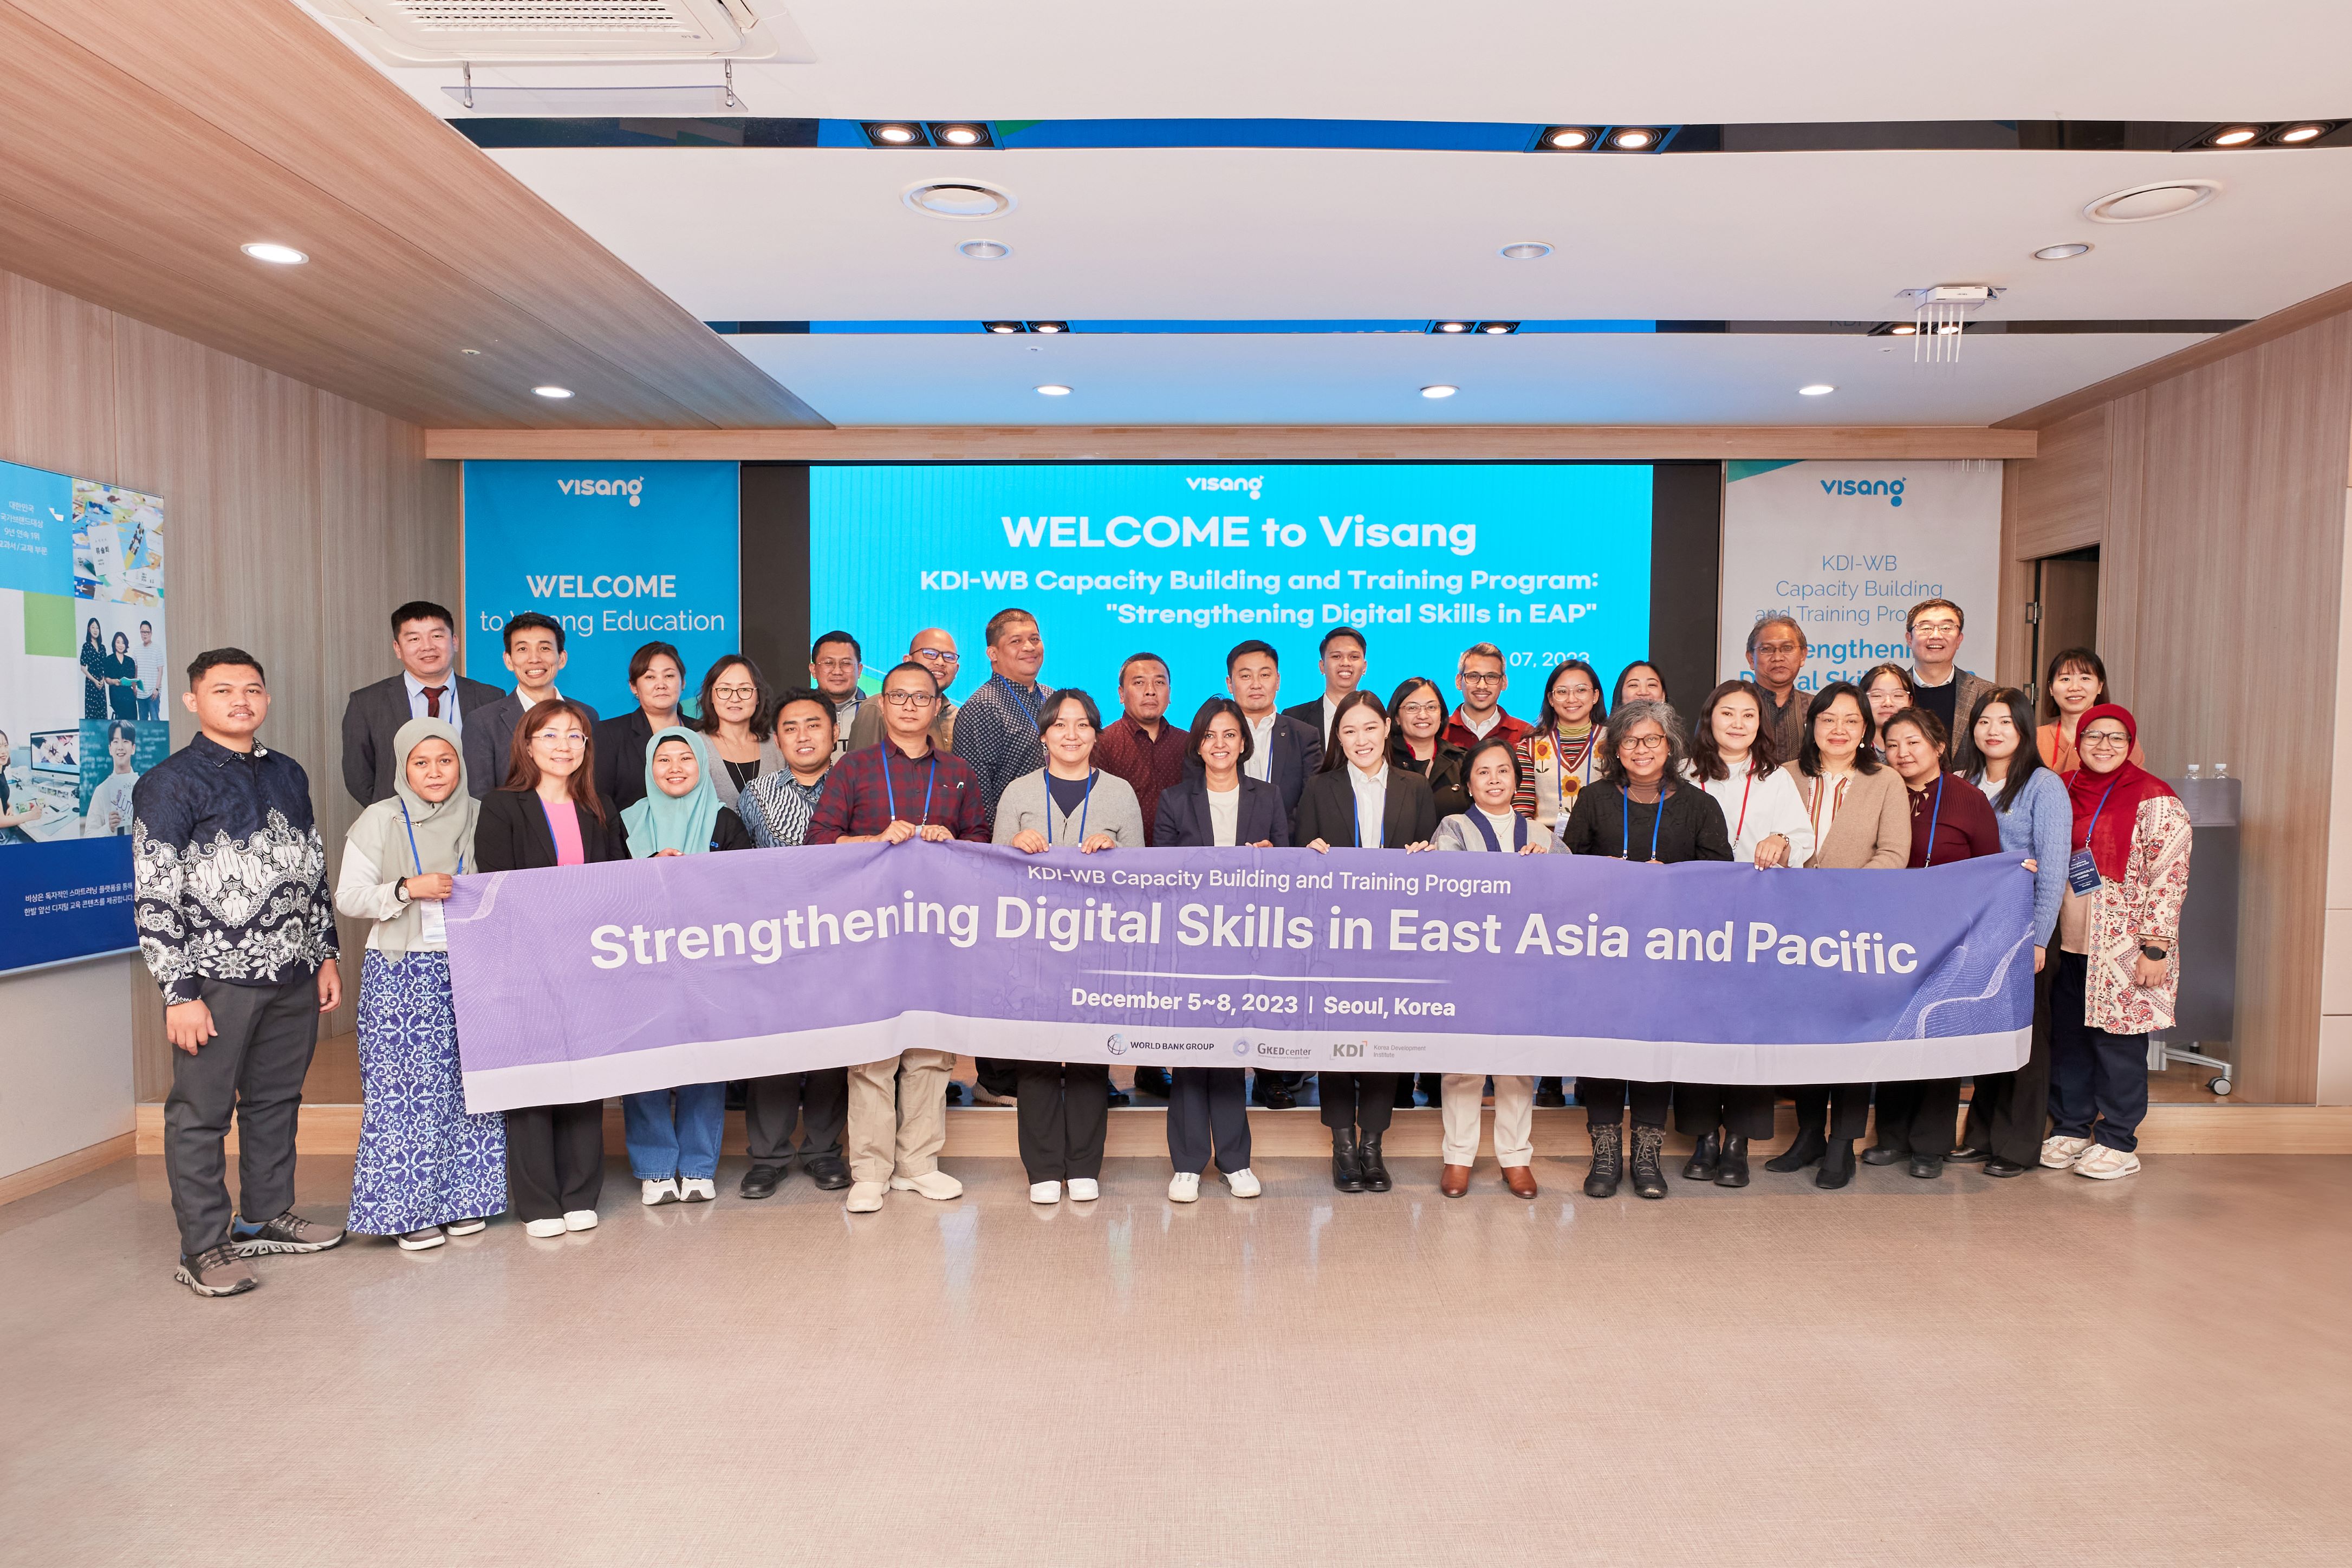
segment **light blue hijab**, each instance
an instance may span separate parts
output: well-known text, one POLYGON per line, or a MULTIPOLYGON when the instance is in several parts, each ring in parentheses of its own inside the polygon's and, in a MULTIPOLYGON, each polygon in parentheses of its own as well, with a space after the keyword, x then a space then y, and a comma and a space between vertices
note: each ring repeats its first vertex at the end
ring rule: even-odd
POLYGON ((645 797, 622 812, 629 850, 634 857, 648 858, 666 849, 691 854, 709 851, 720 804, 712 781, 712 758, 704 736, 673 725, 655 732, 647 743, 646 752, 645 797), (696 785, 683 796, 675 798, 664 793, 654 774, 653 758, 659 747, 670 740, 682 740, 691 747, 699 768, 696 785))

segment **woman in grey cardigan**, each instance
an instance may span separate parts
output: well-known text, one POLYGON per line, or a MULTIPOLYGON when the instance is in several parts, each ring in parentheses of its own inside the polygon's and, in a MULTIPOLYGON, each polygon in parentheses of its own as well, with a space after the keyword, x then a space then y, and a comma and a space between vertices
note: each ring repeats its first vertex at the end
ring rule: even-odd
MULTIPOLYGON (((1145 841, 1140 807, 1129 784, 1091 763, 1100 723, 1097 706, 1085 692, 1068 687, 1049 696, 1037 719, 1047 765, 1008 784, 996 807, 992 841, 1035 855, 1060 845, 1090 854, 1118 847, 1143 847, 1145 841)), ((1034 1204, 1058 1203, 1066 1181, 1073 1202, 1097 1199, 1108 1122, 1109 1074, 1104 1064, 1016 1061, 1018 1142, 1034 1204)))

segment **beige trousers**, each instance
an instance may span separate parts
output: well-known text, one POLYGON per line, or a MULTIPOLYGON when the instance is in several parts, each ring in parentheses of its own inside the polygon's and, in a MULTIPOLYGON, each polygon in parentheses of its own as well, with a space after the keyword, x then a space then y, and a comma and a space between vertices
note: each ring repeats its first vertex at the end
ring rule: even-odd
MULTIPOLYGON (((1524 1075, 1495 1075, 1493 1138, 1498 1165, 1505 1167, 1530 1166, 1534 1078, 1524 1075)), ((1445 1074, 1443 1078, 1443 1163, 1465 1166, 1474 1165, 1479 1138, 1485 1074, 1445 1074)))
POLYGON ((914 1048, 898 1056, 848 1067, 845 1139, 854 1181, 886 1183, 895 1175, 910 1177, 934 1171, 945 1139, 945 1091, 955 1059, 952 1052, 914 1048))

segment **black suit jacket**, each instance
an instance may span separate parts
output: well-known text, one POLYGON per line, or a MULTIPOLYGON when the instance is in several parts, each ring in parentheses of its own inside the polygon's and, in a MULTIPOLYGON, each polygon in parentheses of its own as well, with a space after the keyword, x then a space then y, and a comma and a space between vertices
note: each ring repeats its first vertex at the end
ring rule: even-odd
MULTIPOLYGON (((513 735, 525 710, 518 691, 510 691, 485 710, 465 714, 464 758, 469 791, 478 800, 504 786, 513 735)), ((593 729, 599 717, 592 706, 568 698, 586 712, 593 729)))
MULTIPOLYGON (((1159 798, 1153 841, 1156 847, 1213 847, 1214 842, 1204 774, 1190 770, 1179 782, 1164 790, 1159 798)), ((1287 814, 1283 810, 1278 790, 1272 784, 1242 775, 1236 821, 1236 844, 1246 846, 1266 841, 1276 847, 1289 846, 1287 814)))
MULTIPOLYGON (((1318 838, 1334 847, 1358 847, 1355 798, 1346 764, 1316 774, 1307 784, 1292 822, 1293 842, 1303 846, 1318 838)), ((1420 776, 1391 766, 1389 769, 1382 830, 1383 844, 1395 850, 1429 840, 1435 830, 1437 813, 1428 783, 1420 776)))
MULTIPOLYGON (((1303 723, 1286 714, 1276 714, 1270 747, 1274 757, 1269 779, 1281 796, 1286 819, 1294 820, 1305 781, 1319 768, 1324 750, 1318 726, 1303 723)), ((1197 760, 1187 764, 1188 777, 1201 772, 1197 760)), ((1206 712, 1206 703, 1196 714, 1193 727, 1197 729, 1201 712, 1206 712)))
MULTIPOLYGON (((475 833, 475 858, 478 871, 490 872, 551 867, 557 864, 557 851, 542 804, 534 791, 496 789, 482 800, 475 833)), ((617 811, 607 803, 607 822, 601 825, 592 817, 581 813, 580 823, 584 858, 590 863, 630 859, 617 811)))
POLYGON ((1280 710, 1283 716, 1295 719, 1315 732, 1320 744, 1325 749, 1328 749, 1331 738, 1326 728, 1322 697, 1318 695, 1315 699, 1280 710))
POLYGON ((652 738, 653 728, 640 706, 618 717, 600 721, 593 728, 593 774, 598 792, 617 810, 625 808, 645 796, 646 747, 652 738))
MULTIPOLYGON (((394 675, 351 693, 342 722, 342 775, 348 791, 363 807, 393 797, 399 759, 393 755, 397 730, 412 717, 404 676, 394 675)), ((454 685, 461 724, 469 728, 476 716, 495 705, 503 694, 496 687, 453 674, 450 679, 454 685)))

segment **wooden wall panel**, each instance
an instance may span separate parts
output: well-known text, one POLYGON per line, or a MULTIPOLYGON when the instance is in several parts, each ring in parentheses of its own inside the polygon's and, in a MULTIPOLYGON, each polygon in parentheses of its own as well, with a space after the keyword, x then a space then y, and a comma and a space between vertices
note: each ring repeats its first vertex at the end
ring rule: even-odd
POLYGON ((2108 481, 2108 412, 2102 406, 2044 432, 2034 460, 2020 467, 2021 528, 2015 544, 2025 559, 2053 554, 2097 543, 2105 532, 2108 481))

